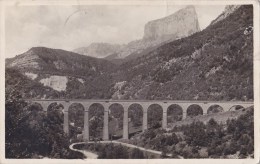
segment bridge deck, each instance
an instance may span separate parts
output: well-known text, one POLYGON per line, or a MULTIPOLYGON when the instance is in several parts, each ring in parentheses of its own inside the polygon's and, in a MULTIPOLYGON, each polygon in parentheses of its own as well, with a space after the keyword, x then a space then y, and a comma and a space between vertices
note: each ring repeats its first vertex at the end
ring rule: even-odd
POLYGON ((27 101, 38 101, 55 102, 53 101, 59 102, 63 101, 64 102, 96 102, 94 103, 101 102, 121 102, 130 102, 134 103, 143 102, 152 102, 157 103, 155 102, 166 103, 206 103, 231 103, 248 104, 252 104, 255 102, 253 101, 206 101, 198 100, 200 101, 194 100, 121 100, 103 99, 24 99, 27 101))

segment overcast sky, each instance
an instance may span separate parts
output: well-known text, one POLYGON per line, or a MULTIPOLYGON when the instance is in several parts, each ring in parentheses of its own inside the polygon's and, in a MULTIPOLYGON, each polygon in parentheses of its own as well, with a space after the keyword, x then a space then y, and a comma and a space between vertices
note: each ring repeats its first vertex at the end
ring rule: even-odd
MULTIPOLYGON (((72 50, 79 47, 87 46, 93 42, 106 42, 114 44, 125 44, 129 42, 143 37, 144 30, 144 26, 148 21, 164 17, 173 13, 186 6, 102 6, 23 6, 11 6, 6 8, 6 57, 9 58, 22 53, 28 50, 32 47, 42 46, 67 50, 72 50)), ((195 6, 199 21, 200 28, 203 29, 224 10, 224 6, 195 6)))

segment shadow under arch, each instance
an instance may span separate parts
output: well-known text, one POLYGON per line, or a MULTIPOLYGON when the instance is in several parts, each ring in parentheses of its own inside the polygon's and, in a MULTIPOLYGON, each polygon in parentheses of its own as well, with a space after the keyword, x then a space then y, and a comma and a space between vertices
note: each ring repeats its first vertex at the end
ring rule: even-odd
POLYGON ((90 140, 101 140, 103 135, 104 117, 104 110, 105 110, 103 105, 99 103, 94 103, 90 105, 88 110, 89 112, 89 130, 90 140))
POLYGON ((123 124, 124 110, 124 106, 122 104, 118 103, 114 103, 110 105, 108 109, 109 111, 109 115, 108 113, 109 119, 107 120, 109 120, 108 124, 109 138, 113 139, 117 139, 122 138, 123 134, 123 124))
POLYGON ((84 127, 84 113, 85 115, 84 109, 85 109, 83 105, 80 103, 72 103, 68 108, 68 112, 69 130, 69 135, 70 139, 74 140, 79 139, 79 140, 83 139, 83 134, 82 134, 84 127))
POLYGON ((211 105, 207 110, 207 114, 212 114, 217 113, 224 112, 223 106, 222 108, 220 105, 214 104, 215 105, 211 105))
POLYGON ((235 105, 231 106, 228 110, 229 111, 235 111, 245 109, 242 105, 235 105))
POLYGON ((194 104, 190 105, 187 109, 187 116, 190 117, 194 117, 199 115, 203 115, 203 110, 201 106, 196 104, 194 104))
POLYGON ((29 104, 28 110, 33 111, 44 111, 42 104, 41 104, 37 102, 33 102, 29 104))
POLYGON ((173 123, 179 121, 181 121, 183 117, 183 110, 181 106, 177 104, 174 104, 170 105, 167 109, 167 124, 169 123, 173 123))
POLYGON ((135 103, 131 104, 128 108, 128 115, 129 121, 128 125, 129 129, 129 135, 130 137, 137 133, 142 131, 143 119, 143 109, 142 105, 141 105, 137 103, 135 103))
POLYGON ((148 129, 151 128, 157 128, 162 127, 163 110, 162 106, 158 104, 154 103, 156 104, 152 104, 148 107, 147 112, 148 125, 148 129))
POLYGON ((47 116, 48 114, 49 113, 55 111, 62 111, 60 112, 64 113, 64 107, 61 103, 53 102, 54 103, 50 103, 47 108, 47 116))
POLYGON ((51 123, 52 125, 56 124, 55 125, 60 127, 60 129, 63 129, 64 123, 64 106, 60 103, 54 102, 50 104, 49 104, 47 108, 47 117, 48 119, 51 123))

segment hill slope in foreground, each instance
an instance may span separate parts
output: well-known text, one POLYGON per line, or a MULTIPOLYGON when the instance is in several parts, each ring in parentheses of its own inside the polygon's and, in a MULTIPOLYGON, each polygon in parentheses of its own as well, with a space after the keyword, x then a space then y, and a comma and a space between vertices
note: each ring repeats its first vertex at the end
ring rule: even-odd
POLYGON ((167 131, 160 128, 156 129, 152 128, 135 136, 129 140, 120 140, 124 142, 155 150, 162 151, 162 157, 166 157, 166 153, 173 158, 252 158, 254 155, 254 130, 253 107, 249 108, 235 111, 231 111, 215 114, 214 115, 200 116, 193 118, 189 118, 174 124, 174 128, 169 128, 167 131))

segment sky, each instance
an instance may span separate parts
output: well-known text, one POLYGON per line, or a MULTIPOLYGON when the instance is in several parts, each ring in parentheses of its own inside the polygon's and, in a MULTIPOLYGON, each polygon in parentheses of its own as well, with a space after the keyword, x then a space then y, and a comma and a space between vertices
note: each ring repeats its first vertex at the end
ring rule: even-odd
MULTIPOLYGON (((94 42, 99 42, 115 44, 126 44, 131 41, 143 38, 144 26, 147 22, 167 16, 187 6, 174 5, 170 6, 146 6, 142 5, 134 6, 120 6, 116 5, 104 6, 80 6, 10 6, 6 7, 5 14, 5 57, 10 58, 25 52, 32 47, 38 47, 38 46, 61 49, 70 51, 80 47, 85 47, 94 42)), ((202 30, 224 10, 225 6, 208 6, 203 5, 199 6, 195 6, 199 21, 200 27, 202 30)))

